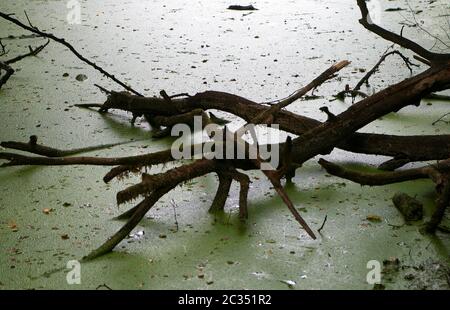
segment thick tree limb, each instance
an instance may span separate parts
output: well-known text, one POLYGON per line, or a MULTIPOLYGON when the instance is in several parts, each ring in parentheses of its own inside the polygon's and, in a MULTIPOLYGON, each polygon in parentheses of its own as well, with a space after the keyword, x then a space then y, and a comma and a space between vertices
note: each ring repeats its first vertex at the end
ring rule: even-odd
POLYGON ((365 172, 361 172, 345 168, 343 166, 332 163, 321 158, 319 161, 319 163, 329 174, 355 182, 362 185, 379 186, 401 182, 414 180, 419 179, 429 178, 428 167, 424 168, 420 168, 412 169, 401 171, 387 172, 373 173, 365 172))

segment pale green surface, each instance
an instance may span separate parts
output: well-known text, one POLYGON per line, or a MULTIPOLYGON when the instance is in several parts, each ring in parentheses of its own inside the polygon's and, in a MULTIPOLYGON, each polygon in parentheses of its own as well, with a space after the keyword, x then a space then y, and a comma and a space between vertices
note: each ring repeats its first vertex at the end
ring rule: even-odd
MULTIPOLYGON (((296 173, 295 185, 286 189, 310 225, 317 230, 328 213, 328 221, 317 241, 311 241, 300 228, 260 173, 253 173, 249 203, 250 219, 245 226, 237 220, 237 194, 235 186, 227 205, 227 214, 217 218, 207 213, 217 185, 216 176, 200 178, 163 198, 135 231, 145 230, 145 236, 139 241, 124 240, 114 253, 82 266, 82 285, 67 286, 64 272, 51 272, 65 266, 68 260, 81 257, 99 245, 123 224, 111 219, 133 205, 116 207, 114 194, 137 179, 102 183, 102 177, 109 169, 100 167, 49 167, 9 168, 0 171, 0 288, 94 289, 103 283, 114 289, 221 289, 286 289, 282 280, 296 281, 296 289, 342 288, 371 289, 366 280, 367 261, 398 257, 404 265, 417 265, 430 260, 448 262, 450 243, 448 235, 438 234, 436 238, 420 235, 417 225, 394 229, 387 224, 401 225, 404 221, 389 199, 398 191, 404 191, 426 202, 429 217, 434 196, 431 181, 420 181, 375 188, 363 187, 329 176, 312 160, 296 173), (171 232, 175 226, 171 198, 176 202, 179 232, 171 232), (382 216, 382 223, 370 223, 364 218, 371 214, 382 216), (17 222, 18 232, 11 232, 10 222, 17 222), (45 207, 54 209, 48 216, 42 212, 45 207), (69 234, 70 240, 62 240, 62 234, 69 234), (202 279, 197 277, 200 271, 206 276, 202 279)), ((65 23, 66 1, 3 1, 0 5, 1 11, 16 12, 21 18, 24 5, 35 26, 65 37, 86 55, 148 95, 154 95, 164 88, 168 93, 195 92, 208 89, 222 90, 260 100, 274 99, 285 96, 312 78, 336 60, 349 59, 353 64, 341 73, 342 80, 328 83, 316 92, 327 97, 348 83, 352 85, 363 75, 356 69, 371 67, 389 44, 364 30, 358 23, 359 13, 353 1, 257 1, 253 4, 261 10, 242 18, 242 12, 226 11, 229 1, 83 1, 83 23, 76 27, 65 23)), ((91 84, 98 83, 106 87, 117 88, 78 60, 59 45, 53 43, 37 58, 28 58, 14 66, 18 71, 0 92, 1 122, 0 140, 26 140, 30 134, 37 134, 41 142, 60 148, 71 148, 150 137, 147 126, 141 125, 131 128, 126 115, 118 113, 103 116, 91 111, 73 108, 75 103, 102 102, 104 96, 91 84), (74 80, 81 72, 90 78, 82 83, 74 80), (66 71, 71 75, 67 78, 61 77, 66 71)), ((448 102, 434 102, 431 106, 409 107, 372 124, 363 130, 399 134, 450 133, 449 125, 431 126, 431 122, 447 111, 448 102)), ((132 155, 167 148, 170 140, 154 141, 147 139, 96 153, 105 156, 132 155)), ((408 76, 408 71, 393 57, 371 81, 378 89, 408 76)), ((294 103, 289 109, 324 120, 317 108, 326 104, 334 113, 345 109, 351 104, 326 99, 294 103)), ((380 163, 384 159, 336 151, 326 158, 341 162, 359 162, 380 163)), ((4 40, 12 56, 25 51, 28 44, 36 45, 37 39, 4 40)), ((0 20, 0 37, 24 34, 22 30, 0 20)), ((415 284, 402 279, 407 270, 401 272, 394 281, 386 283, 387 288, 407 288, 415 284)), ((399 13, 383 14, 383 24, 398 30, 399 13)), ((429 14, 430 18, 443 13, 446 1, 437 1, 429 14)), ((433 43, 423 35, 412 35, 423 44, 430 47, 433 43)), ((424 278, 438 287, 445 287, 439 280, 433 281, 431 270, 424 278)), ((404 1, 390 1, 382 7, 404 6, 404 1)))

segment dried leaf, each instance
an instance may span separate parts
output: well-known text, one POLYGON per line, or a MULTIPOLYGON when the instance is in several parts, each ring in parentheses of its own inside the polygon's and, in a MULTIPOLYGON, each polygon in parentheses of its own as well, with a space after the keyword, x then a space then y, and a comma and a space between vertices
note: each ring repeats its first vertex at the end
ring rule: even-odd
POLYGON ((382 218, 380 216, 376 215, 369 215, 365 218, 369 221, 372 222, 381 222, 382 220, 382 218))
POLYGON ((44 208, 42 211, 43 213, 48 215, 48 213, 49 215, 51 211, 52 213, 53 209, 51 208, 44 208))

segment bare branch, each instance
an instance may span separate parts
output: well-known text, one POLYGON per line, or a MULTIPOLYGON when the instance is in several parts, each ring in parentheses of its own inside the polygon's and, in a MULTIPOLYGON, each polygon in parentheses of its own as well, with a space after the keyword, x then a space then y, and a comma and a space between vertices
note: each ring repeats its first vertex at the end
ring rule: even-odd
POLYGON ((24 24, 17 19, 6 13, 0 12, 0 17, 9 21, 17 25, 22 28, 39 35, 55 41, 65 46, 79 59, 92 67, 121 86, 125 89, 139 96, 143 96, 141 94, 115 77, 115 76, 109 73, 99 66, 93 62, 89 60, 83 56, 69 43, 62 38, 57 37, 52 34, 46 33, 31 25, 28 26, 24 24))

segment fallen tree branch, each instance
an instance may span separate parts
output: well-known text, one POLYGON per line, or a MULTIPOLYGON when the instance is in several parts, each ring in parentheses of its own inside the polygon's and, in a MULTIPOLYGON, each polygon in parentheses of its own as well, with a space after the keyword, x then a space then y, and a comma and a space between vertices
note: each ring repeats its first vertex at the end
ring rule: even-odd
POLYGON ((30 47, 32 46, 27 47, 29 48, 29 53, 24 54, 8 60, 4 62, 5 64, 10 65, 19 61, 27 57, 33 56, 37 56, 50 42, 48 39, 46 43, 35 48, 30 47))
POLYGON ((353 90, 354 91, 359 91, 361 87, 364 83, 368 85, 369 78, 375 73, 376 73, 380 66, 386 59, 388 57, 392 55, 396 55, 400 56, 408 68, 411 74, 413 72, 411 67, 413 66, 418 67, 418 65, 413 63, 405 56, 400 52, 397 50, 393 50, 395 51, 388 52, 383 54, 379 61, 372 68, 372 69, 367 72, 364 76, 356 85, 353 90))
POLYGON ((113 75, 109 73, 95 63, 91 61, 83 56, 69 43, 65 39, 57 37, 52 34, 46 33, 31 25, 29 26, 22 23, 22 22, 15 18, 11 14, 7 14, 0 11, 0 17, 13 23, 20 27, 38 35, 52 40, 61 44, 65 46, 79 59, 92 67, 121 86, 125 89, 135 94, 135 95, 142 96, 139 92, 135 91, 134 89, 118 79, 113 75))
POLYGON ((15 72, 13 68, 10 66, 2 62, 0 62, 0 73, 1 75, 1 70, 4 70, 6 73, 2 76, 0 76, 0 89, 9 79, 14 73, 15 72))
POLYGON ((37 143, 37 136, 31 136, 29 142, 27 143, 11 141, 0 142, 0 146, 6 148, 18 150, 31 153, 48 157, 64 157, 93 151, 100 150, 132 142, 136 141, 135 140, 123 142, 113 143, 100 145, 81 148, 77 148, 68 150, 61 150, 38 144, 37 143))
POLYGON ((357 3, 360 9, 362 17, 359 21, 365 28, 383 38, 402 47, 410 50, 417 54, 421 57, 429 61, 431 64, 444 63, 448 62, 450 59, 450 54, 442 54, 431 52, 424 48, 418 44, 402 36, 387 30, 373 23, 371 19, 365 0, 357 0, 357 3))
POLYGON ((438 197, 436 201, 436 209, 431 218, 424 226, 424 232, 431 233, 435 232, 442 220, 446 209, 450 203, 450 159, 436 163, 438 164, 400 171, 390 172, 371 173, 356 171, 327 161, 320 158, 319 163, 329 174, 355 182, 362 185, 377 186, 390 184, 420 179, 426 179, 428 178, 434 182, 436 186, 436 190, 438 197))

